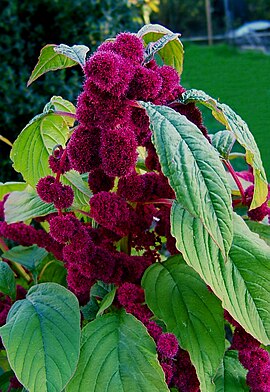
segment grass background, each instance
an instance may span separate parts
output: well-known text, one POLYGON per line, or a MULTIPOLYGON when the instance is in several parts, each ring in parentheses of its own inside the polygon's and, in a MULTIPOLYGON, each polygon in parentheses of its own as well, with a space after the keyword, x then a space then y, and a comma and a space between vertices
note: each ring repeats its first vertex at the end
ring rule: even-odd
MULTIPOLYGON (((268 179, 270 182, 270 67, 270 55, 266 55, 262 53, 251 51, 242 52, 233 47, 229 47, 225 45, 205 46, 194 45, 184 43, 185 48, 184 69, 182 76, 181 83, 186 89, 194 88, 203 90, 209 95, 223 103, 227 104, 246 121, 255 138, 261 152, 262 158, 268 179)), ((223 129, 221 124, 217 123, 212 117, 210 110, 202 108, 206 124, 210 133, 223 129)))

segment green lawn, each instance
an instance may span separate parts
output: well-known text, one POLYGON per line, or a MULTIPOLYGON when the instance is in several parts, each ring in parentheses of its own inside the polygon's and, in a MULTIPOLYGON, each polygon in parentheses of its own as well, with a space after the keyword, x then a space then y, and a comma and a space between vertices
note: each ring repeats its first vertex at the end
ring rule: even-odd
MULTIPOLYGON (((182 77, 182 85, 187 88, 194 88, 203 90, 213 97, 227 104, 241 116, 247 123, 260 149, 263 161, 268 178, 270 181, 270 68, 270 55, 249 51, 241 52, 234 48, 230 48, 224 45, 219 45, 210 47, 185 44, 185 50, 184 71, 182 77)), ((211 119, 210 110, 205 117, 206 125, 214 130, 218 130, 219 126, 214 123, 211 119)))

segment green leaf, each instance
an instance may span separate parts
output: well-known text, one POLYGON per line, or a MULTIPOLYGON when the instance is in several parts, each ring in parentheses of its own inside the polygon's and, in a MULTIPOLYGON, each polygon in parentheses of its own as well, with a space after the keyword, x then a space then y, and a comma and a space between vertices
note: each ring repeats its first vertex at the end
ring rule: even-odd
POLYGON ((86 60, 86 56, 89 50, 88 46, 82 45, 74 45, 71 47, 67 45, 63 44, 57 45, 54 49, 55 52, 61 55, 63 55, 81 65, 82 66, 84 66, 86 60))
POLYGON ((63 287, 54 283, 44 283, 32 287, 24 300, 18 301, 13 305, 8 315, 7 324, 0 328, 1 336, 8 355, 9 362, 17 377, 24 386, 31 392, 51 392, 62 391, 75 371, 79 355, 80 333, 80 315, 78 302, 76 298, 73 294, 63 287))
POLYGON ((101 301, 99 310, 98 311, 96 316, 99 316, 103 314, 105 310, 109 308, 113 302, 114 299, 116 294, 116 287, 114 287, 110 292, 106 294, 102 301, 101 301))
POLYGON ((73 206, 76 210, 76 208, 80 209, 84 207, 89 207, 89 201, 92 194, 91 190, 89 188, 88 183, 83 180, 82 177, 78 172, 74 170, 70 170, 70 171, 64 174, 61 178, 61 180, 63 183, 71 186, 74 192, 74 199, 73 206))
POLYGON ((29 247, 19 245, 3 253, 2 257, 13 262, 19 263, 32 272, 37 270, 45 258, 49 254, 45 249, 41 248, 36 245, 28 246, 29 247))
POLYGON ((142 284, 145 290, 147 304, 155 315, 165 323, 168 331, 174 333, 178 339, 181 347, 189 352, 191 360, 196 369, 196 372, 200 382, 200 391, 207 392, 215 391, 213 380, 224 354, 225 348, 224 323, 223 310, 220 302, 213 294, 208 291, 206 285, 196 272, 185 263, 181 255, 177 255, 162 263, 155 263, 147 269, 143 277, 142 284))
POLYGON ((194 218, 182 207, 178 203, 174 203, 171 212, 171 225, 172 235, 176 238, 177 248, 181 251, 186 262, 195 269, 222 302, 225 309, 242 325, 244 329, 265 345, 270 344, 270 249, 263 240, 249 230, 242 218, 234 213, 234 237, 228 260, 226 264, 220 250, 211 238, 198 218, 194 218))
POLYGON ((165 64, 174 67, 181 76, 183 68, 183 59, 184 53, 183 46, 181 42, 178 37, 181 34, 175 34, 166 28, 160 25, 156 24, 148 24, 141 28, 137 34, 141 38, 143 39, 146 44, 153 43, 161 39, 166 35, 170 35, 172 39, 163 47, 159 50, 159 54, 165 64))
POLYGON ((52 282, 57 283, 65 287, 67 286, 66 275, 67 277, 67 271, 65 267, 64 266, 63 262, 60 261, 55 259, 52 259, 45 265, 41 273, 40 272, 40 277, 39 281, 40 283, 45 282, 52 282))
POLYGON ((230 350, 226 352, 221 365, 217 373, 215 378, 216 392, 247 392, 250 390, 246 384, 246 378, 247 370, 245 370, 241 364, 238 359, 238 351, 230 350))
POLYGON ((75 119, 73 116, 68 116, 68 114, 74 115, 76 111, 76 109, 74 105, 69 101, 68 100, 64 100, 61 96, 53 96, 49 102, 45 107, 43 111, 45 112, 49 112, 50 111, 52 112, 59 111, 67 114, 65 116, 63 113, 63 118, 68 126, 71 127, 74 125, 75 119))
POLYGON ((184 116, 178 113, 172 109, 164 106, 155 106, 150 103, 139 102, 146 110, 150 118, 150 122, 153 133, 152 139, 156 149, 164 175, 168 177, 171 186, 174 190, 176 194, 176 198, 184 207, 192 215, 199 218, 211 236, 221 249, 224 255, 227 255, 231 246, 232 238, 232 212, 230 190, 227 182, 226 173, 219 159, 219 155, 197 127, 184 116))
POLYGON ((264 168, 262 162, 259 150, 254 138, 247 125, 240 116, 235 113, 230 107, 225 104, 220 103, 202 91, 192 89, 183 93, 181 100, 182 103, 186 103, 195 101, 200 103, 211 109, 213 116, 220 122, 225 125, 227 129, 233 133, 236 139, 246 150, 246 162, 253 167, 253 170, 255 182, 255 186, 253 198, 250 209, 253 209, 258 207, 265 202, 268 194, 268 184, 264 168))
POLYGON ((225 131, 220 131, 213 135, 211 135, 211 140, 213 147, 215 147, 219 153, 221 157, 227 160, 228 160, 230 154, 233 146, 235 142, 235 139, 233 133, 229 131, 223 130, 225 131))
POLYGON ((68 58, 66 55, 57 53, 55 49, 58 45, 50 44, 42 48, 38 61, 33 71, 27 84, 27 87, 39 77, 45 73, 49 71, 53 71, 70 67, 77 65, 78 62, 73 59, 68 58))
POLYGON ((98 302, 96 298, 90 296, 90 299, 87 304, 82 307, 81 306, 81 311, 85 320, 90 321, 94 320, 96 317, 97 313, 99 310, 99 306, 98 302))
MULTIPOLYGON (((3 262, 0 258, 0 292, 1 292, 9 296, 13 299, 17 298, 16 297, 16 283, 13 271, 12 270, 6 262, 3 262)), ((3 255, 2 253, 2 257, 4 257, 3 255)))
POLYGON ((13 223, 22 221, 26 221, 33 218, 47 215, 56 211, 52 203, 44 203, 36 193, 33 188, 27 186, 27 189, 23 191, 15 191, 10 194, 4 206, 5 218, 7 223, 13 223))
MULTIPOLYGON (((99 301, 103 302, 104 299, 106 305, 107 298, 111 300, 111 296, 115 297, 115 291, 114 293, 115 286, 112 284, 107 284, 101 281, 98 281, 91 287, 90 292, 90 299, 88 303, 84 306, 81 309, 83 315, 86 320, 91 321, 95 319, 100 309, 100 306, 99 301), (110 294, 111 292, 114 292, 110 295, 110 294)), ((113 297, 112 300, 114 299, 113 297)), ((110 303, 109 306, 111 305, 110 303)))
POLYGON ((11 192, 16 191, 22 191, 26 188, 27 184, 22 182, 8 182, 4 183, 0 182, 0 200, 2 200, 3 196, 11 192))
POLYGON ((13 162, 14 169, 22 174, 26 182, 35 187, 40 178, 52 174, 48 164, 48 159, 53 150, 56 145, 60 145, 64 146, 68 138, 69 130, 65 117, 49 112, 44 113, 35 117, 22 131, 14 143, 10 155, 13 162))
POLYGON ((158 361, 154 342, 148 334, 146 329, 141 322, 131 315, 123 311, 116 313, 110 313, 100 317, 85 326, 82 332, 81 347, 81 353, 77 369, 73 378, 67 387, 67 392, 79 392, 83 391, 92 392, 135 392, 139 391, 164 392, 169 390, 165 382, 164 374, 158 361))
POLYGON ((270 247, 270 225, 250 220, 246 220, 245 222, 251 231, 258 234, 261 239, 263 239, 270 247))
POLYGON ((154 42, 149 42, 145 50, 144 55, 144 62, 142 63, 146 64, 150 62, 154 57, 156 53, 158 53, 161 49, 165 47, 165 45, 174 40, 178 38, 179 34, 171 33, 169 34, 163 35, 161 38, 154 42))
POLYGON ((90 293, 91 296, 96 297, 100 299, 102 299, 115 288, 113 284, 108 284, 101 281, 97 281, 91 288, 90 293))

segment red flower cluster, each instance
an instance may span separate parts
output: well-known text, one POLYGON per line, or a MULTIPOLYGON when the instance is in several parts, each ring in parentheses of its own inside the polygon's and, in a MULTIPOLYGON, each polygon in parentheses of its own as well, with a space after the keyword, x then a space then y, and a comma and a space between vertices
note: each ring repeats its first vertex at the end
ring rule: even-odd
POLYGON ((68 185, 64 185, 60 182, 56 180, 53 176, 47 176, 40 179, 38 183, 36 188, 38 194, 43 201, 47 203, 54 203, 55 208, 60 209, 64 209, 69 207, 73 204, 74 194, 72 188, 68 185))
POLYGON ((270 392, 270 356, 267 351, 260 347, 260 342, 258 341, 248 333, 226 312, 224 317, 231 323, 235 326, 232 343, 230 349, 238 350, 239 354, 239 360, 244 367, 248 370, 247 378, 246 380, 247 384, 250 388, 251 392, 270 392))

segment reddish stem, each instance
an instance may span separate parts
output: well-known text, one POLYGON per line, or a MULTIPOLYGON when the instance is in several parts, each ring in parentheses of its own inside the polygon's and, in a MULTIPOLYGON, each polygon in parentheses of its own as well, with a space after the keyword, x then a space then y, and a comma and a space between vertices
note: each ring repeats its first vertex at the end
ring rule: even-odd
POLYGON ((140 108, 140 109, 144 109, 137 101, 133 100, 131 100, 127 99, 126 102, 128 104, 133 107, 140 108))
POLYGON ((56 182, 59 182, 60 180, 60 178, 63 166, 64 166, 64 162, 66 158, 67 154, 67 149, 65 149, 60 159, 59 165, 59 169, 56 176, 56 182))
POLYGON ((232 176, 240 192, 242 200, 242 203, 245 204, 246 197, 245 196, 245 191, 241 183, 241 182, 238 177, 232 166, 229 161, 223 160, 224 165, 225 165, 229 172, 232 176))
POLYGON ((159 199, 147 202, 139 202, 137 203, 144 204, 161 204, 165 205, 169 207, 171 207, 174 201, 173 199, 168 199, 162 198, 160 199, 159 199))
POLYGON ((91 213, 88 213, 82 210, 78 209, 77 210, 77 211, 86 216, 91 218, 93 217, 89 214, 91 213))
POLYGON ((76 115, 72 113, 68 112, 60 111, 54 111, 54 114, 58 114, 57 115, 70 117, 74 119, 76 119, 76 115))

